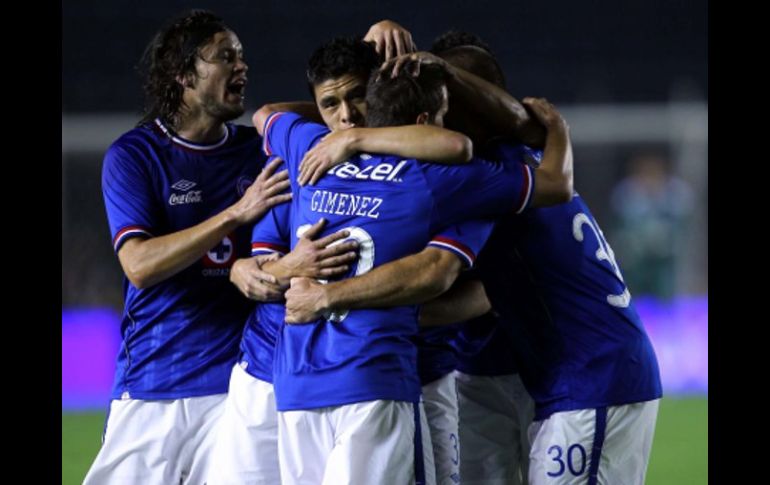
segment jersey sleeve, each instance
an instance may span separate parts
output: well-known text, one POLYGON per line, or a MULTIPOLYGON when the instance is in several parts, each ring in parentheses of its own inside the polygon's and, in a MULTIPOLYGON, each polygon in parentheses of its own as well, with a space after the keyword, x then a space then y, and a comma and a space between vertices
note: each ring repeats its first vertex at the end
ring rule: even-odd
POLYGON ((478 255, 492 232, 494 225, 493 221, 489 220, 474 220, 465 222, 445 228, 437 233, 427 245, 431 247, 434 247, 452 252, 462 261, 464 268, 468 269, 472 267, 478 255))
POLYGON ((330 132, 327 127, 310 121, 295 113, 285 112, 274 112, 266 119, 263 134, 263 151, 269 156, 275 155, 283 159, 286 164, 293 187, 299 173, 299 165, 305 153, 330 132))
POLYGON ((116 253, 127 240, 133 237, 153 237, 153 231, 157 230, 158 220, 157 194, 154 193, 150 174, 147 167, 143 165, 138 157, 132 154, 124 147, 114 144, 108 149, 104 159, 102 173, 102 189, 113 246, 116 253))
POLYGON ((472 219, 487 218, 512 213, 520 213, 529 205, 534 187, 533 169, 524 163, 513 161, 504 161, 496 163, 481 159, 474 159, 469 165, 447 166, 431 164, 422 164, 423 172, 434 199, 434 223, 441 227, 472 219))
POLYGON ((534 168, 539 167, 542 161, 543 151, 542 149, 533 148, 523 144, 513 143, 503 139, 498 139, 487 144, 483 149, 483 158, 493 161, 517 161, 528 165, 534 168))

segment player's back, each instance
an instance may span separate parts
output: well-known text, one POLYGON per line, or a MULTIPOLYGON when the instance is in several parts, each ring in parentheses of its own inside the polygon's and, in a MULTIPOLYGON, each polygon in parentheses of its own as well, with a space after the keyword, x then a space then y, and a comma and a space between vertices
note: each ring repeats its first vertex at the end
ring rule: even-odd
MULTIPOLYGON (((316 185, 303 187, 296 193, 298 210, 292 217, 292 248, 296 243, 298 233, 324 217, 329 221, 323 230, 326 235, 347 227, 360 244, 359 259, 350 276, 363 273, 374 267, 419 251, 428 244, 432 236, 445 227, 466 220, 520 210, 527 204, 532 188, 531 171, 521 164, 497 164, 481 161, 460 167, 433 165, 396 157, 360 155, 330 170, 316 185)), ((411 338, 417 330, 417 310, 413 305, 386 309, 354 310, 306 325, 284 326, 278 336, 274 380, 278 410, 305 409, 381 399, 417 402, 420 390, 415 361, 416 350, 411 338)), ((265 153, 278 155, 286 161, 290 179, 295 190, 300 163, 305 153, 330 131, 291 113, 273 113, 265 122, 265 153)))
POLYGON ((530 393, 538 404, 537 420, 557 411, 650 400, 661 396, 660 381, 656 357, 623 280, 612 250, 588 207, 579 195, 575 194, 571 202, 551 207, 531 209, 516 217, 507 217, 499 222, 485 250, 492 257, 479 263, 491 302, 508 326, 521 357, 519 369, 530 393))
MULTIPOLYGON (((389 308, 349 310, 307 325, 286 325, 279 338, 283 340, 275 362, 275 380, 279 409, 318 407, 377 399, 414 401, 419 394, 419 385, 415 369, 416 350, 409 338, 417 332, 417 313, 415 305, 389 308), (305 376, 314 383, 321 377, 325 383, 323 387, 306 382, 305 376)), ((299 192, 298 211, 293 222, 292 247, 296 244, 298 236, 321 217, 327 218, 324 235, 346 228, 359 244, 359 257, 352 267, 348 277, 363 274, 373 268, 420 250, 430 241, 432 196, 415 166, 419 162, 391 157, 362 155, 335 168, 315 185, 303 187, 299 192)))

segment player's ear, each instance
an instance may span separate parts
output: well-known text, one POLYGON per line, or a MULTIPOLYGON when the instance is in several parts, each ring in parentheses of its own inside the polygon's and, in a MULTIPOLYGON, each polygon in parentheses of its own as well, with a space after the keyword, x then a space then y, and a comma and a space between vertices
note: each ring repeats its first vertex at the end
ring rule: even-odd
POLYGON ((422 112, 417 116, 416 123, 416 124, 420 125, 425 124, 429 124, 430 118, 430 116, 428 112, 422 112))

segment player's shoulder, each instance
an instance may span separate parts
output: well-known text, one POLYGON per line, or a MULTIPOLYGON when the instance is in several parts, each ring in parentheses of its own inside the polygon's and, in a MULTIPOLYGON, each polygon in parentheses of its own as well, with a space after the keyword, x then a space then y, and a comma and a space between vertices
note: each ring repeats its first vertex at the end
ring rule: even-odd
POLYGON ((116 155, 120 153, 151 146, 156 146, 163 140, 163 133, 154 125, 150 122, 143 123, 124 133, 110 145, 107 151, 108 154, 116 155))
POLYGON ((482 158, 494 161, 517 161, 535 167, 539 166, 542 160, 543 150, 531 147, 527 145, 505 138, 497 138, 489 139, 479 150, 482 158))
POLYGON ((231 143, 234 145, 238 145, 255 143, 259 144, 262 140, 255 127, 251 126, 237 124, 231 123, 226 124, 232 135, 231 143))

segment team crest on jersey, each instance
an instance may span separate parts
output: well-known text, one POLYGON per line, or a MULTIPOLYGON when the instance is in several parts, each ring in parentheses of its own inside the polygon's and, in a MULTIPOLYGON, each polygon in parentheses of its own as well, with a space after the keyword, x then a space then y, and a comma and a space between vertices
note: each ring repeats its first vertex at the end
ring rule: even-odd
POLYGON ((203 256, 202 262, 204 267, 203 274, 206 276, 220 276, 229 274, 229 268, 232 264, 235 258, 236 251, 235 250, 234 235, 227 236, 203 256))
POLYGON ((236 184, 237 192, 239 196, 243 196, 247 189, 253 184, 254 180, 246 176, 242 176, 238 178, 236 184))

